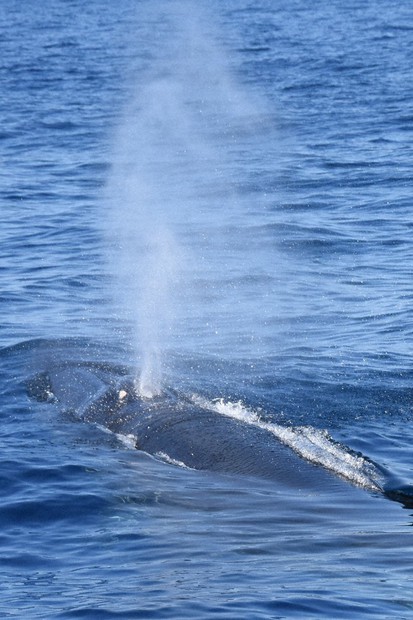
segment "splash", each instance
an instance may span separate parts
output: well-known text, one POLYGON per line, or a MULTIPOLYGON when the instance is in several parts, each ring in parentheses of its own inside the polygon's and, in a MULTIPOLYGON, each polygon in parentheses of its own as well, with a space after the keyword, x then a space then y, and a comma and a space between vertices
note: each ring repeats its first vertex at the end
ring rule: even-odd
POLYGON ((280 441, 291 448, 300 456, 313 464, 320 465, 356 485, 369 490, 381 492, 383 488, 383 475, 375 465, 366 458, 353 452, 348 448, 334 441, 326 431, 317 429, 310 426, 290 427, 264 421, 256 412, 247 408, 240 402, 232 402, 219 399, 211 401, 195 395, 191 398, 198 405, 223 415, 237 419, 243 422, 263 429, 274 435, 280 441))

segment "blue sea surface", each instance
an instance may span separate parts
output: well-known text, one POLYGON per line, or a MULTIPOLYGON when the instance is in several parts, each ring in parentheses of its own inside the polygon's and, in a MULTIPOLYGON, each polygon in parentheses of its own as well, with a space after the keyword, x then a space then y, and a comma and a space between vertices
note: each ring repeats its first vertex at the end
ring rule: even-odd
MULTIPOLYGON (((123 365, 133 369, 142 390, 173 390, 245 420, 247 414, 300 438, 320 438, 320 451, 346 445, 345 454, 377 465, 397 488, 412 485, 413 323, 412 86, 413 6, 410 0, 319 0, 229 0, 212 2, 75 0, 9 0, 0 5, 0 216, 0 362, 1 444, 0 561, 2 618, 126 618, 130 619, 413 618, 413 507, 389 498, 330 466, 331 484, 317 484, 318 476, 299 488, 284 480, 185 468, 182 464, 135 449, 130 438, 78 420, 77 412, 30 398, 26 382, 57 363, 123 365)), ((85 386, 72 384, 67 391, 82 398, 85 386)), ((314 467, 316 474, 328 462, 329 454, 314 467)))

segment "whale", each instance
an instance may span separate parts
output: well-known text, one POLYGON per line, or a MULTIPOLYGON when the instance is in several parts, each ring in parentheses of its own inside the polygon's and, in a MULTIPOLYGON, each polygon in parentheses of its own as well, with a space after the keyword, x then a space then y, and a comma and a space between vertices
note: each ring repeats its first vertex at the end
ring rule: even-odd
POLYGON ((245 420, 226 415, 212 404, 168 388, 150 397, 139 395, 134 377, 129 368, 98 362, 61 362, 29 378, 26 383, 28 395, 39 402, 52 404, 80 421, 98 426, 128 440, 129 445, 169 464, 188 469, 263 478, 277 481, 277 487, 290 490, 323 491, 350 484, 399 502, 409 508, 413 507, 413 487, 396 480, 381 466, 315 430, 282 426, 255 418, 245 420))

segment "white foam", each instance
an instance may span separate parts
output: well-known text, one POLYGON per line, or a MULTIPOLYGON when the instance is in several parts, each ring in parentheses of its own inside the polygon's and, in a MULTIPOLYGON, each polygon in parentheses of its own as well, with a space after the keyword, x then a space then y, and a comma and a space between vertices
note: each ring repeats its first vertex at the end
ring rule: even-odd
POLYGON ((163 461, 169 464, 183 468, 192 470, 194 468, 192 468, 188 466, 183 462, 178 460, 171 457, 166 453, 162 452, 158 452, 154 455, 159 458, 163 461))
POLYGON ((136 437, 132 434, 125 435, 120 433, 116 433, 116 436, 119 440, 123 444, 128 448, 131 449, 135 449, 136 447, 136 437))
POLYGON ((114 433, 109 429, 105 426, 100 424, 96 424, 97 428, 108 434, 114 435, 124 446, 130 449, 136 449, 136 443, 137 437, 132 434, 127 435, 120 433, 114 433))
POLYGON ((382 491, 380 481, 382 477, 375 465, 364 457, 353 452, 345 446, 334 441, 327 431, 318 429, 308 426, 292 427, 263 421, 258 413, 244 406, 241 401, 235 402, 225 401, 221 399, 210 401, 197 395, 193 395, 192 399, 197 405, 207 409, 268 431, 284 444, 292 449, 301 457, 314 464, 322 466, 339 476, 348 480, 358 486, 376 491, 382 491))

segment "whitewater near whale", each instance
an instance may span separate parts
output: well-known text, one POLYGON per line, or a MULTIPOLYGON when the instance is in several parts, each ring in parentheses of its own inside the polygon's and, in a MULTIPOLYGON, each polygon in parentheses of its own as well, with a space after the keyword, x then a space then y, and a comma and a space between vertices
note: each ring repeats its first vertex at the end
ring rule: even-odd
POLYGON ((128 367, 100 362, 60 361, 27 380, 27 390, 30 397, 42 402, 55 404, 60 410, 71 413, 76 419, 96 425, 115 434, 129 444, 170 464, 191 469, 264 478, 276 481, 280 488, 333 491, 339 486, 350 483, 355 486, 400 502, 407 507, 413 507, 413 488, 396 480, 381 466, 332 439, 327 432, 309 427, 291 427, 275 423, 237 403, 206 399, 193 394, 180 394, 169 388, 151 398, 142 397, 137 393, 134 377, 128 367))

